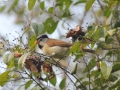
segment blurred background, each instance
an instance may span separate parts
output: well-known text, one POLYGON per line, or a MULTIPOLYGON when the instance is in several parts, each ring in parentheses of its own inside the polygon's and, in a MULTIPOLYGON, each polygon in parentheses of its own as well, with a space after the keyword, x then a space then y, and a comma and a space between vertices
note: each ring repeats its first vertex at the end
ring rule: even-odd
MULTIPOLYGON (((59 17, 63 12, 57 7, 55 9, 54 14, 51 14, 46 11, 51 7, 55 7, 55 4, 56 0, 37 0, 33 9, 31 10, 28 9, 28 0, 0 0, 0 38, 5 38, 3 39, 9 40, 9 42, 16 44, 19 42, 15 41, 14 40, 14 39, 20 37, 24 31, 24 28, 28 27, 33 23, 42 24, 48 17, 52 17, 56 20, 59 21, 55 31, 51 34, 46 33, 52 38, 59 39, 69 42, 71 42, 71 38, 67 39, 65 38, 68 31, 70 29, 74 28, 78 25, 80 25, 83 29, 86 33, 87 32, 87 28, 88 26, 96 24, 97 25, 105 25, 110 23, 110 21, 109 21, 111 17, 107 18, 101 13, 102 10, 100 4, 98 3, 101 3, 103 7, 104 6, 107 5, 101 0, 96 0, 89 11, 87 12, 86 13, 85 7, 86 3, 83 1, 82 3, 82 0, 81 1, 81 3, 76 3, 81 0, 77 0, 70 0, 71 2, 68 8, 68 11, 64 11, 67 12, 69 11, 69 14, 72 16, 67 15, 64 17, 59 17), (45 9, 43 11, 40 7, 39 2, 41 2, 44 1, 44 5, 45 9), (58 17, 55 16, 56 14, 58 17)), ((7 90, 9 87, 9 90, 17 90, 14 86, 15 86, 13 82, 12 84, 11 82, 2 87, 0 87, 0 90, 7 90)), ((3 63, 2 58, 1 56, 0 58, 0 73, 4 72, 5 70, 6 65, 3 63)), ((30 36, 31 34, 30 30, 28 33, 27 31, 23 37, 24 44, 28 42, 26 38, 30 36)), ((81 64, 79 67, 82 68, 86 65, 81 64)), ((73 88, 72 85, 71 87, 73 88)), ((64 6, 63 8, 65 8, 64 6)), ((72 63, 71 64, 72 66, 72 63)))

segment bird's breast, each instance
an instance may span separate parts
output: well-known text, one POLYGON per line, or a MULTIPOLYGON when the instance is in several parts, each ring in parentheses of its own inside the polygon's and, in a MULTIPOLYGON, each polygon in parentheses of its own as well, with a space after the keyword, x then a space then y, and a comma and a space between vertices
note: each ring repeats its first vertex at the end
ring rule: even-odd
POLYGON ((64 57, 69 49, 68 47, 63 47, 57 46, 49 47, 49 46, 45 44, 42 49, 43 53, 46 55, 51 56, 55 58, 60 58, 64 57))

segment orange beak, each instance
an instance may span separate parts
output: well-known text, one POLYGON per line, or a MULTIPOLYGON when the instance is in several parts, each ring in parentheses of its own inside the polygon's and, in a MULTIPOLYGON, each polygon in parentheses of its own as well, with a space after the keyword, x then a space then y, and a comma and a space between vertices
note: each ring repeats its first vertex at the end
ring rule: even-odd
POLYGON ((37 39, 35 42, 35 44, 38 44, 39 43, 37 39))

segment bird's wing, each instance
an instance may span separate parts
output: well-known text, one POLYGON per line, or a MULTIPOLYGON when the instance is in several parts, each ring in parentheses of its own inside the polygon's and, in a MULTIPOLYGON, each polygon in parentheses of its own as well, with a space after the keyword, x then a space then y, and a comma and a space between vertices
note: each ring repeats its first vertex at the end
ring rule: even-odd
POLYGON ((67 47, 71 47, 69 46, 73 45, 67 42, 61 41, 62 40, 52 39, 51 38, 47 40, 47 43, 50 47, 55 46, 67 47))

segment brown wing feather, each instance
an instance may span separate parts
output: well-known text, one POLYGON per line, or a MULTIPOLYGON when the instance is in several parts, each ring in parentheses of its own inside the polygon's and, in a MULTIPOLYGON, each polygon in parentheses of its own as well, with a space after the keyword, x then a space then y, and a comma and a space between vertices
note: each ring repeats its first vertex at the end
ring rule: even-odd
POLYGON ((49 38, 47 41, 47 44, 52 47, 53 46, 60 46, 63 47, 70 46, 73 45, 67 42, 61 41, 62 40, 53 39, 49 38))

